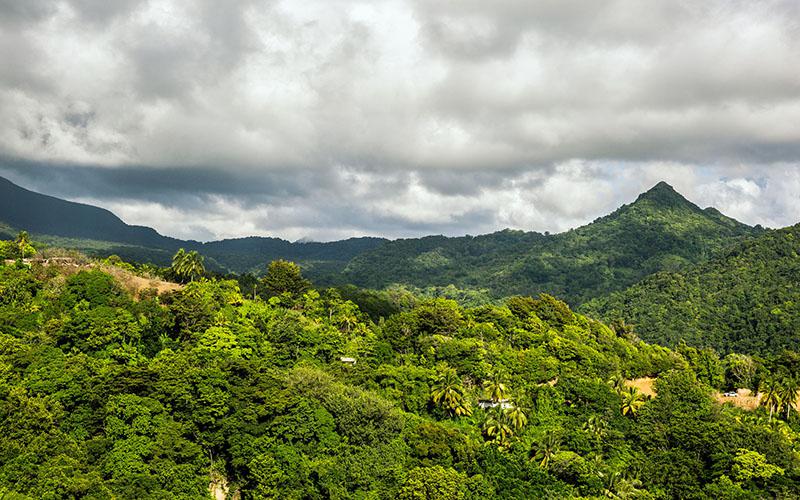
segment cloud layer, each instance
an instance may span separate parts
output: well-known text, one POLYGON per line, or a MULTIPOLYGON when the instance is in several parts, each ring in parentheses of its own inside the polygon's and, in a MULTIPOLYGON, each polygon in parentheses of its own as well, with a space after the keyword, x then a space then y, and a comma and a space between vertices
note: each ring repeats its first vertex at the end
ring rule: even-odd
POLYGON ((0 0, 0 173, 30 188, 108 207, 130 222, 150 225, 169 235, 206 239, 254 234, 331 239, 368 233, 393 237, 430 233, 473 234, 506 227, 558 231, 588 221, 620 205, 659 180, 667 179, 700 205, 712 205, 747 222, 776 226, 800 221, 800 4, 792 0, 755 2, 719 0, 698 3, 645 0, 566 0, 481 2, 474 0, 285 1, 93 0, 0 0))

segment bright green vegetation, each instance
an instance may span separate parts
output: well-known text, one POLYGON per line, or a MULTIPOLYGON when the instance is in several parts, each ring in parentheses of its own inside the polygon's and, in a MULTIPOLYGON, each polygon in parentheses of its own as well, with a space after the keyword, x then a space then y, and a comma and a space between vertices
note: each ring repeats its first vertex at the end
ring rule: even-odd
POLYGON ((660 183, 632 203, 593 223, 565 233, 550 235, 509 230, 475 237, 448 238, 441 236, 391 241, 355 257, 345 268, 341 281, 378 289, 397 283, 423 288, 455 286, 462 289, 487 290, 495 297, 544 292, 556 295, 576 304, 622 289, 655 272, 682 269, 691 264, 705 261, 738 240, 761 233, 763 229, 750 227, 724 216, 714 209, 701 209, 684 198, 665 183, 660 183))
POLYGON ((711 347, 723 352, 776 353, 785 348, 800 349, 800 225, 766 233, 758 238, 742 243, 723 256, 682 272, 667 272, 656 274, 624 291, 589 304, 583 309, 599 317, 621 318, 636 325, 638 334, 647 341, 672 346, 683 340, 690 344, 711 347))
MULTIPOLYGON (((800 494, 800 418, 790 410, 800 364, 794 352, 761 361, 737 354, 721 360, 713 350, 681 346, 675 351, 641 342, 627 324, 617 322, 613 329, 575 312, 551 296, 513 297, 500 304, 465 308, 448 299, 411 299, 407 292, 348 292, 375 308, 390 303, 398 312, 375 321, 334 290, 314 289, 291 262, 271 264, 254 301, 243 296, 236 281, 207 279, 197 268, 182 290, 159 296, 145 291, 132 298, 108 275, 97 270, 17 265, 0 266, 0 496, 11 498, 176 499, 210 498, 209 482, 249 499, 270 498, 526 499, 531 498, 797 498, 800 494), (711 388, 761 386, 767 405, 750 412, 714 402, 711 388), (655 399, 625 386, 624 378, 657 377, 655 399)), ((136 267, 112 258, 114 265, 136 271, 136 267)), ((181 258, 162 274, 181 270, 181 258)))

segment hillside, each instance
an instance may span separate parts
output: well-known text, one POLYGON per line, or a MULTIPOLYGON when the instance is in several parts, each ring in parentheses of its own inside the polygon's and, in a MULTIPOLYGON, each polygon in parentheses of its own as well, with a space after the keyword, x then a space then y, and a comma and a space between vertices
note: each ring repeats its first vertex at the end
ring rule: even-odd
POLYGON ((23 189, 0 176, 0 221, 13 228, 24 229, 32 233, 80 239, 97 240, 147 247, 170 249, 175 249, 186 242, 160 235, 152 228, 128 225, 108 210, 84 204, 72 202, 23 189))
POLYGON ((647 341, 672 346, 683 340, 692 345, 711 346, 722 352, 775 353, 785 348, 796 349, 800 346, 800 224, 771 232, 742 243, 724 255, 682 272, 662 272, 649 277, 623 291, 590 303, 583 308, 585 312, 610 319, 622 318, 635 325, 637 334, 647 341))
POLYGON ((702 209, 687 200, 663 181, 639 197, 636 201, 583 227, 554 235, 508 230, 483 236, 452 238, 440 236, 392 241, 356 257, 345 269, 342 280, 366 287, 381 288, 394 283, 406 284, 419 287, 455 285, 460 288, 487 289, 496 297, 544 292, 562 297, 575 304, 627 287, 649 274, 660 271, 681 269, 691 264, 704 261, 741 239, 762 233, 763 229, 749 227, 723 215, 714 209, 702 209))
MULTIPOLYGON (((96 498, 143 499, 272 498, 518 499, 541 498, 797 498, 800 492, 798 416, 785 404, 748 411, 716 403, 711 390, 742 382, 713 353, 685 348, 674 351, 642 342, 579 314, 551 296, 509 299, 504 305, 466 309, 442 299, 424 301, 375 325, 355 305, 326 290, 248 301, 233 281, 198 280, 172 292, 131 296, 113 277, 97 269, 60 274, 57 267, 0 266, 0 495, 4 498, 96 498), (648 380, 650 397, 630 386, 648 380)), ((789 356, 753 366, 788 388, 798 373, 789 356)))

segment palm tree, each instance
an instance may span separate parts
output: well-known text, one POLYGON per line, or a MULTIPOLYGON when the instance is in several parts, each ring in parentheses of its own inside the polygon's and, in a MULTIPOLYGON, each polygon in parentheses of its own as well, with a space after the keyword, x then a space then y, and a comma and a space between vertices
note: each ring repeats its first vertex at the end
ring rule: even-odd
POLYGON ((519 431, 527 424, 528 420, 525 411, 522 407, 516 405, 512 407, 505 410, 505 415, 508 421, 515 430, 515 431, 519 431))
POLYGON ((621 394, 625 389, 625 378, 620 374, 616 374, 609 379, 608 383, 611 387, 617 394, 621 394))
POLYGON ((790 412, 794 407, 798 399, 798 390, 800 390, 800 386, 795 378, 788 378, 783 381, 782 387, 778 393, 786 412, 786 420, 789 421, 790 412))
POLYGON ((600 477, 605 479, 604 492, 607 498, 622 500, 639 497, 640 493, 639 489, 642 485, 641 481, 635 478, 630 479, 625 477, 625 474, 619 471, 613 471, 606 474, 601 473, 600 477))
POLYGON ((623 415, 635 417, 646 401, 646 396, 635 387, 631 387, 622 393, 622 400, 621 411, 623 415))
POLYGON ((193 281, 196 276, 200 276, 205 272, 204 263, 203 265, 204 259, 197 251, 191 251, 187 253, 182 247, 173 257, 172 266, 173 272, 179 277, 184 279, 189 278, 189 281, 193 281))
POLYGON ((186 267, 187 267, 186 271, 189 276, 191 282, 197 276, 201 276, 205 272, 204 261, 204 257, 196 251, 192 251, 187 254, 186 259, 186 267))
POLYGON ((484 424, 483 429, 487 437, 501 448, 507 448, 510 443, 510 439, 513 435, 514 431, 506 413, 498 410, 494 416, 490 416, 484 424))
POLYGON ((499 375, 495 374, 488 380, 483 383, 483 387, 486 393, 486 396, 494 402, 499 402, 507 399, 508 395, 508 388, 499 375))
POLYGON ((171 268, 175 275, 179 277, 183 276, 183 269, 185 265, 186 255, 186 251, 181 247, 172 258, 172 263, 171 268))
POLYGON ((769 422, 772 422, 773 413, 779 409, 781 405, 781 398, 780 396, 781 388, 774 377, 764 381, 762 385, 761 392, 764 394, 760 401, 760 405, 769 408, 769 422))
POLYGON ((15 243, 19 250, 20 258, 25 258, 25 250, 30 244, 30 239, 27 231, 20 231, 16 239, 15 243))
POLYGON ((466 402, 464 391, 461 381, 454 369, 450 368, 445 368, 437 377, 432 387, 431 398, 434 403, 443 406, 445 410, 456 416, 471 415, 471 410, 466 402))
POLYGON ((605 434, 607 425, 605 420, 598 415, 592 415, 583 426, 583 430, 584 430, 589 434, 594 437, 596 441, 600 442, 605 434))
POLYGON ((560 451, 561 438, 555 431, 551 430, 545 433, 535 444, 531 451, 531 460, 537 461, 540 467, 546 470, 549 468, 553 456, 560 451))

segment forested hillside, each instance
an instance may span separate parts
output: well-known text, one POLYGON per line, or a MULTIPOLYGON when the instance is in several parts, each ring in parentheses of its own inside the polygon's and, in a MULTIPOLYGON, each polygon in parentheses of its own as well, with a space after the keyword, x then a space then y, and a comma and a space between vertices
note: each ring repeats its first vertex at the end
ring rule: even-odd
MULTIPOLYGON (((623 323, 612 328, 576 313, 551 296, 510 298, 502 305, 465 308, 443 299, 409 301, 398 313, 375 322, 332 290, 314 290, 291 263, 275 262, 260 284, 260 297, 246 299, 235 281, 203 279, 202 259, 191 253, 177 255, 174 272, 187 283, 178 290, 159 295, 152 289, 129 295, 112 276, 93 268, 38 263, 0 265, 0 496, 9 498, 206 499, 213 493, 250 499, 273 498, 523 499, 536 498, 797 498, 800 492, 798 416, 794 409, 798 365, 789 354, 762 362, 741 355, 720 360, 713 351, 681 347, 677 352, 644 343, 623 323), (724 387, 761 387, 771 391, 764 407, 751 412, 715 403, 711 390, 724 387), (648 398, 624 380, 656 376, 656 398, 648 398)), ((108 263, 138 272, 146 271, 114 259, 108 263)), ((21 238, 15 243, 24 254, 28 244, 21 238)))
POLYGON ((701 209, 681 196, 665 183, 660 183, 633 202, 588 225, 556 235, 509 231, 474 237, 449 238, 438 236, 389 242, 354 258, 344 270, 342 281, 372 288, 382 288, 394 282, 418 287, 455 285, 460 288, 486 289, 496 297, 544 292, 556 295, 576 304, 627 287, 653 272, 681 269, 692 263, 702 262, 738 240, 761 233, 762 229, 749 227, 723 215, 714 209, 701 209))
POLYGON ((800 225, 766 233, 758 238, 744 242, 723 256, 683 272, 664 272, 651 276, 624 291, 586 305, 583 310, 598 317, 622 318, 635 325, 640 336, 650 342, 675 346, 681 339, 693 345, 713 347, 721 352, 776 353, 785 348, 800 349, 800 225))

